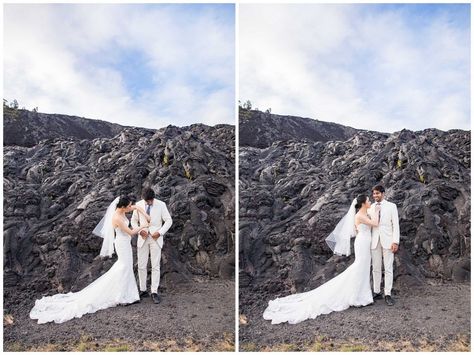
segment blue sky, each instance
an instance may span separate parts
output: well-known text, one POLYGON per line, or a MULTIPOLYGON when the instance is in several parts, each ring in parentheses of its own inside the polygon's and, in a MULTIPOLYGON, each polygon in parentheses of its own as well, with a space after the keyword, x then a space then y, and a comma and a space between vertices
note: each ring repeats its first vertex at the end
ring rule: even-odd
POLYGON ((39 107, 40 112, 69 114, 110 121, 126 125, 158 128, 171 124, 182 126, 200 122, 212 125, 220 123, 234 124, 235 78, 235 29, 233 4, 8 4, 4 6, 4 97, 9 100, 17 99, 26 108, 39 107))
POLYGON ((274 113, 303 116, 339 123, 359 128, 391 132, 405 128, 416 130, 432 127, 443 129, 460 128, 470 130, 470 4, 349 4, 329 5, 325 4, 275 5, 240 4, 240 30, 240 100, 251 99, 253 106, 264 110, 270 107, 274 113))
POLYGON ((459 28, 465 28, 470 26, 470 4, 421 4, 410 3, 408 4, 387 4, 361 5, 365 6, 367 11, 385 12, 388 11, 396 11, 403 13, 403 17, 408 21, 412 23, 412 26, 419 28, 430 24, 434 18, 441 17, 446 17, 451 23, 453 25, 459 28))

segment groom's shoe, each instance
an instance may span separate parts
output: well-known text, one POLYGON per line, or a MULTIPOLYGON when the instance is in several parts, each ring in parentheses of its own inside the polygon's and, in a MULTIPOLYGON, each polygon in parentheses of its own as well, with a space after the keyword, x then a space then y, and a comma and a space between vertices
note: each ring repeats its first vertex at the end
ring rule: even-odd
POLYGON ((160 299, 157 293, 152 293, 151 296, 152 299, 155 304, 159 304, 160 303, 160 299))
POLYGON ((383 298, 382 293, 373 293, 373 299, 374 301, 378 299, 382 299, 383 298))
POLYGON ((143 298, 149 297, 149 295, 147 291, 140 291, 139 295, 140 299, 143 298))
POLYGON ((385 301, 388 306, 393 306, 395 303, 393 299, 390 295, 385 295, 385 301))

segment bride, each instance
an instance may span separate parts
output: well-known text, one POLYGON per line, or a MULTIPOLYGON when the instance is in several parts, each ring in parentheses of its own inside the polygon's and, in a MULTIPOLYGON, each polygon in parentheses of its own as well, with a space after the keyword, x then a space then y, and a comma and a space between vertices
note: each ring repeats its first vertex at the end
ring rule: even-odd
POLYGON ((340 221, 332 233, 327 237, 326 241, 335 254, 350 256, 350 237, 356 236, 354 245, 355 261, 345 271, 314 290, 277 299, 271 301, 263 314, 264 319, 271 320, 273 325, 285 322, 295 324, 310 318, 314 319, 319 315, 344 310, 352 306, 365 306, 374 302, 370 285, 370 275, 371 255, 370 251, 371 235, 371 226, 378 227, 380 207, 376 208, 377 221, 372 221, 366 212, 371 204, 367 195, 361 195, 354 199, 348 212, 340 221))
POLYGON ((133 260, 131 244, 131 237, 139 232, 144 226, 134 229, 128 227, 129 221, 125 213, 135 210, 143 214, 149 223, 150 218, 142 208, 133 205, 128 197, 124 196, 115 199, 108 207, 105 215, 96 227, 93 232, 104 239, 100 253, 101 256, 111 256, 115 248, 118 259, 108 271, 89 285, 80 291, 75 293, 59 294, 48 296, 36 301, 34 306, 30 313, 30 318, 37 319, 39 324, 50 322, 62 323, 73 318, 79 318, 88 313, 94 313, 99 310, 116 306, 120 304, 130 304, 139 300, 138 290, 133 270, 133 260))

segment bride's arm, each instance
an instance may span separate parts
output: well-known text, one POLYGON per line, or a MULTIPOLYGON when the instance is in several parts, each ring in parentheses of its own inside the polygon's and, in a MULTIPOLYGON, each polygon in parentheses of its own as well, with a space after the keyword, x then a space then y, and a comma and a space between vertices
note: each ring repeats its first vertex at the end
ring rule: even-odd
POLYGON ((150 223, 151 219, 151 218, 140 206, 134 205, 133 204, 132 209, 133 209, 139 213, 140 213, 144 216, 145 216, 147 222, 150 223))
POLYGON ((372 220, 369 218, 365 216, 357 216, 360 222, 367 225, 375 227, 377 227, 379 223, 379 217, 377 216, 376 220, 372 220))
POLYGON ((130 229, 126 223, 120 218, 114 217, 113 220, 114 226, 116 226, 121 230, 131 236, 138 234, 143 227, 139 227, 132 229, 130 229))

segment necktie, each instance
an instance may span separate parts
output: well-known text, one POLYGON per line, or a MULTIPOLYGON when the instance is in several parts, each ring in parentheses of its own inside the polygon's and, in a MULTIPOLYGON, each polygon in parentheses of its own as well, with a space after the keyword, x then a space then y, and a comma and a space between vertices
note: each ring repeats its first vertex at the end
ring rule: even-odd
POLYGON ((379 202, 378 201, 376 205, 380 207, 379 214, 378 216, 379 218, 380 221, 381 211, 381 203, 379 202))
POLYGON ((150 215, 151 204, 147 205, 146 213, 149 215, 150 215))

